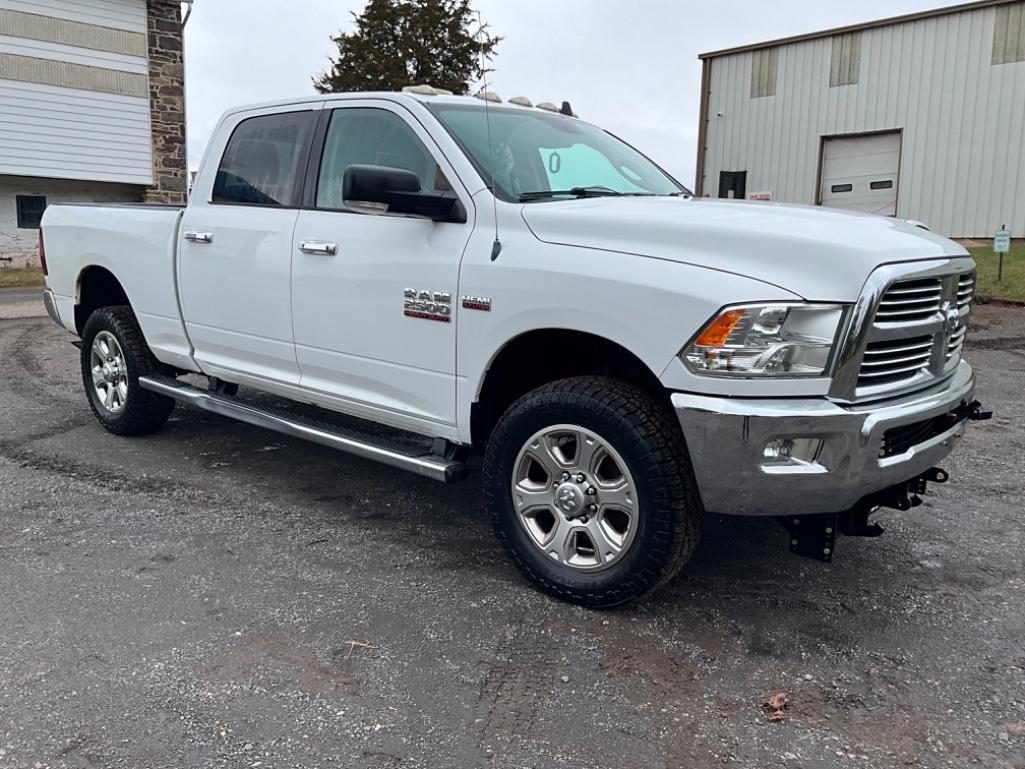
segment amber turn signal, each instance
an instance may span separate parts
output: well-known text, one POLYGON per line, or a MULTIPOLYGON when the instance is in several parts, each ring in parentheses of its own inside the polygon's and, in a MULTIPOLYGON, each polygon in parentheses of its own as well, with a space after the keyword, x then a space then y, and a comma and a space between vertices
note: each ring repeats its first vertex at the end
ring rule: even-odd
POLYGON ((736 325, 745 316, 745 309, 734 309, 723 312, 710 324, 706 328, 695 341, 693 345, 707 347, 722 347, 736 325))

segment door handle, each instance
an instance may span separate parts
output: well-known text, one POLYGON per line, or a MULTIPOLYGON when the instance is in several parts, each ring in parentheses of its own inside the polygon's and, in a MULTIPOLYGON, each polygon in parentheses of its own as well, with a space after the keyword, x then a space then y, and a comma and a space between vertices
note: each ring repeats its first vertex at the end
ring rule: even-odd
POLYGON ((301 252, 312 255, 333 256, 337 255, 338 249, 337 244, 323 241, 314 241, 310 240, 301 242, 299 247, 301 252))
POLYGON ((213 242, 213 234, 209 232, 187 231, 184 235, 185 240, 196 243, 200 243, 209 244, 213 242))

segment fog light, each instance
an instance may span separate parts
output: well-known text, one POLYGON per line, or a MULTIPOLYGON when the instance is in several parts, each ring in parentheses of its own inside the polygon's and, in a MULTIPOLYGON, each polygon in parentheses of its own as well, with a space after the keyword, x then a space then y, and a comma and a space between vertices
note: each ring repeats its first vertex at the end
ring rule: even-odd
POLYGON ((817 460, 823 444, 822 438, 776 438, 767 443, 763 452, 763 465, 767 467, 775 467, 786 466, 795 467, 813 465, 817 460))

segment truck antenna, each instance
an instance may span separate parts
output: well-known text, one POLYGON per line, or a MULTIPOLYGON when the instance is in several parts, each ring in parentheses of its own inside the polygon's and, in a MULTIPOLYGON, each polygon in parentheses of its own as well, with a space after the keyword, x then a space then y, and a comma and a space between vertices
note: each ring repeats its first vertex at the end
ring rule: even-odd
POLYGON ((495 178, 495 165, 490 118, 484 38, 484 28, 480 11, 477 10, 479 33, 481 72, 483 85, 483 99, 485 107, 485 114, 487 129, 491 183, 491 189, 493 200, 495 227, 495 237, 492 249, 491 258, 492 263, 497 259, 502 249, 502 245, 499 238, 497 195, 497 188, 495 178))

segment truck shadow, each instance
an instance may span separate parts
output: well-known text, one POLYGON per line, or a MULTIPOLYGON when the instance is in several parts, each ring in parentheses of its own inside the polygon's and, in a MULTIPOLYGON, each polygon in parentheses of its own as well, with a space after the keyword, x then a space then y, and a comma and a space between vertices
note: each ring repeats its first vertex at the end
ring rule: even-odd
MULTIPOLYGON (((229 497, 237 487, 249 489, 271 515, 275 507, 299 509, 307 520, 323 527, 325 537, 342 536, 342 528, 353 525, 373 530, 373 535, 399 545, 413 545, 430 555, 431 567, 518 583, 529 589, 497 544, 483 510, 479 472, 459 484, 445 485, 314 445, 293 440, 190 409, 179 409, 165 433, 153 439, 159 451, 192 458, 188 476, 205 486, 220 486, 229 497)), ((773 518, 747 518, 707 515, 700 546, 682 574, 654 597, 641 603, 648 610, 672 611, 673 604, 692 602, 696 592, 713 595, 726 604, 739 597, 789 596, 789 600, 815 605, 834 580, 841 580, 846 590, 887 591, 884 563, 909 559, 906 541, 894 538, 871 541, 842 538, 836 561, 830 566, 789 554, 786 533, 773 518)))

